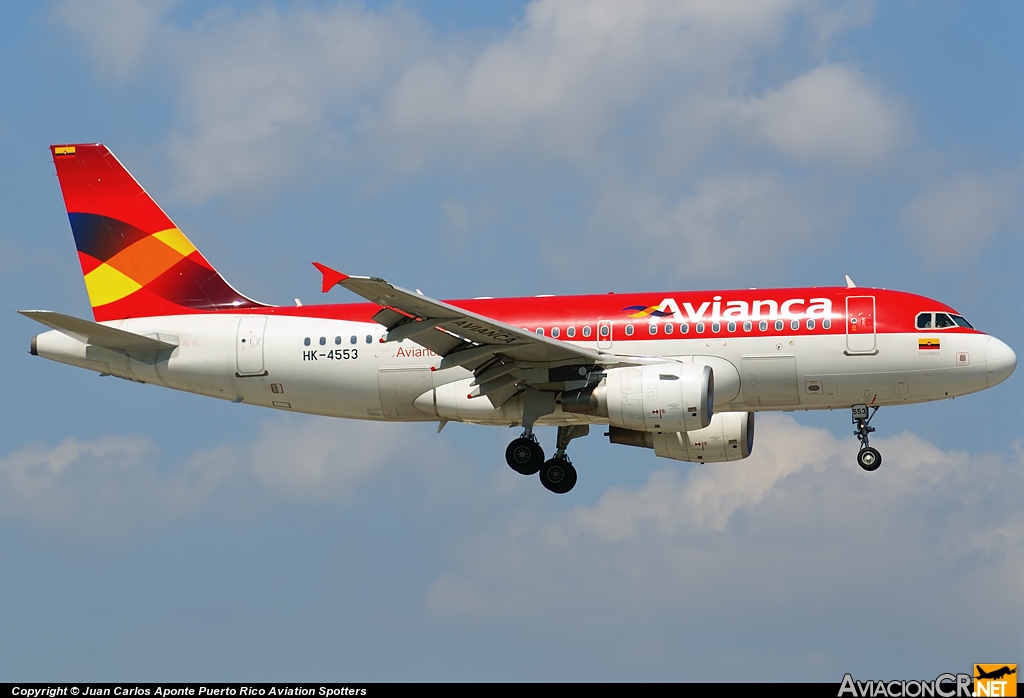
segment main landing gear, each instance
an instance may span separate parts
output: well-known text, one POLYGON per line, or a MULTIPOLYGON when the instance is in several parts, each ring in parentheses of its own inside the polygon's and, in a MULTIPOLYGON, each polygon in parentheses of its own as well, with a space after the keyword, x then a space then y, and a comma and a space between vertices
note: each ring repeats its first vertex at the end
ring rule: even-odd
POLYGON ((868 424, 880 408, 876 406, 871 408, 863 404, 852 406, 853 422, 856 426, 854 434, 862 444, 857 456, 857 463, 866 471, 876 471, 882 463, 882 457, 878 450, 869 446, 869 434, 876 430, 868 424))
POLYGON ((543 450, 532 433, 532 428, 525 429, 522 435, 510 443, 506 450, 506 461, 511 468, 520 474, 527 475, 538 474, 542 485, 550 491, 560 494, 568 493, 577 483, 577 473, 566 453, 569 441, 589 434, 589 425, 559 426, 557 435, 555 456, 545 462, 543 450))
POLYGON ((544 462, 544 451, 532 433, 531 429, 525 430, 522 436, 512 441, 506 449, 506 460, 509 466, 518 473, 525 475, 532 475, 537 473, 541 468, 544 462))

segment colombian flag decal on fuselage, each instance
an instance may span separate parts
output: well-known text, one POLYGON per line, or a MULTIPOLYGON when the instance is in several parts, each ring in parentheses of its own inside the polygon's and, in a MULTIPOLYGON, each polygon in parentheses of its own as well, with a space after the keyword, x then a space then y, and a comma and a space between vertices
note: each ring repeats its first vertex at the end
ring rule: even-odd
POLYGON ((918 347, 920 351, 935 351, 940 350, 940 338, 919 338, 918 343, 918 347))

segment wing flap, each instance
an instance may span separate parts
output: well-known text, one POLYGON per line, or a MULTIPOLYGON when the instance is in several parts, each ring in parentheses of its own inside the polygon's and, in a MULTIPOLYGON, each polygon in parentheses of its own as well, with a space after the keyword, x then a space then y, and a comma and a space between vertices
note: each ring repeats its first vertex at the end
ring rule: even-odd
POLYGON ((152 352, 172 350, 178 346, 176 344, 118 329, 52 311, 36 310, 25 310, 18 313, 84 343, 121 351, 152 352))

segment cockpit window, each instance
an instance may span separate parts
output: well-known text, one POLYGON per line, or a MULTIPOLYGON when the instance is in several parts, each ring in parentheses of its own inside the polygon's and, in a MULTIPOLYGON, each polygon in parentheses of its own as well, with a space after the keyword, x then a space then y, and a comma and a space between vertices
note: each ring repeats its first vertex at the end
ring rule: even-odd
POLYGON ((959 327, 970 329, 974 329, 972 325, 965 319, 961 316, 950 313, 939 312, 935 313, 927 312, 923 312, 916 315, 915 326, 918 329, 945 329, 959 327))

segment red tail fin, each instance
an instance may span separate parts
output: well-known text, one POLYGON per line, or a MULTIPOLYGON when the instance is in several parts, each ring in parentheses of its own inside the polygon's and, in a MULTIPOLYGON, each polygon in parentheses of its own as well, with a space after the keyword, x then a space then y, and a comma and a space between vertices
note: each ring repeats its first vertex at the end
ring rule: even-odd
POLYGON ((267 307, 242 295, 229 285, 143 189, 105 146, 99 144, 51 145, 54 162, 58 175, 95 319, 101 321, 133 317, 233 310, 244 308, 267 307))

